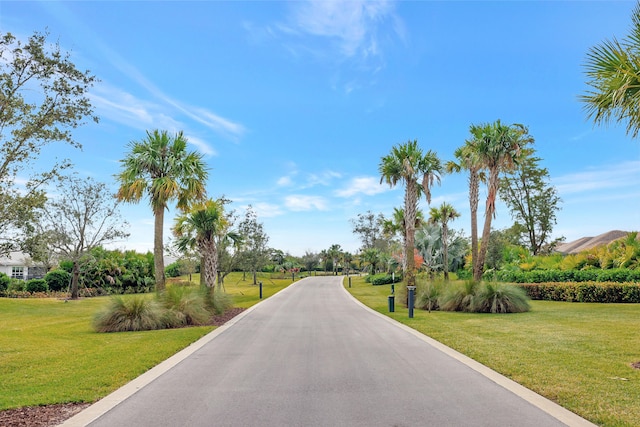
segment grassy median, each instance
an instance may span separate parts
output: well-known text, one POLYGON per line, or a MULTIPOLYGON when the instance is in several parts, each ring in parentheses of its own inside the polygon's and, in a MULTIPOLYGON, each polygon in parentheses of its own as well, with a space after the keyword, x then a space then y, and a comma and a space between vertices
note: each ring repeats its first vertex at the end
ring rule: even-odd
POLYGON ((640 361, 640 304, 599 304, 532 301, 532 310, 526 313, 512 314, 479 314, 414 310, 414 319, 409 319, 407 309, 396 303, 396 313, 388 313, 389 285, 375 287, 358 277, 352 277, 349 292, 366 305, 411 327, 470 357, 599 425, 606 426, 638 426, 640 418, 640 371, 631 365, 640 361))

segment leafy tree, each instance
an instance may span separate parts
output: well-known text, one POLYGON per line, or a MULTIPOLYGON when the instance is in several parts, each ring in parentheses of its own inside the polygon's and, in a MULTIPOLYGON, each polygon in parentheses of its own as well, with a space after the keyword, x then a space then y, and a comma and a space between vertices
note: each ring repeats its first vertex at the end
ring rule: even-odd
POLYGON ((546 246, 551 244, 551 234, 556 221, 556 213, 559 209, 558 205, 561 201, 556 189, 551 185, 548 170, 539 166, 540 158, 535 156, 535 149, 529 148, 523 150, 520 161, 511 174, 507 174, 500 179, 499 193, 502 200, 506 203, 517 226, 521 230, 528 247, 533 255, 537 255, 546 246))
POLYGON ((383 232, 384 216, 380 213, 376 215, 370 211, 363 214, 358 214, 356 219, 351 219, 353 233, 359 235, 362 245, 360 250, 364 250, 376 247, 381 249, 384 245, 383 232))
POLYGON ((637 3, 632 13, 631 19, 632 23, 629 34, 621 40, 613 38, 591 48, 588 53, 585 65, 586 74, 588 79, 587 84, 592 88, 580 97, 589 118, 597 125, 614 122, 627 122, 626 133, 636 139, 640 130, 640 92, 638 88, 640 84, 640 3, 637 3))
MULTIPOLYGON (((393 147, 390 154, 383 157, 379 166, 379 171, 381 175, 381 183, 385 182, 392 187, 403 181, 405 187, 404 206, 405 230, 405 254, 414 254, 415 227, 419 196, 424 193, 427 203, 431 203, 431 188, 435 182, 440 182, 440 175, 443 171, 442 164, 436 153, 430 150, 424 154, 419 147, 416 139, 403 144, 399 144, 393 147)), ((407 286, 415 286, 414 258, 410 256, 405 256, 406 261, 403 273, 406 280, 407 286)))
POLYGON ((253 278, 253 284, 257 285, 257 272, 261 269, 268 263, 270 251, 268 245, 269 238, 265 231, 262 223, 258 222, 257 215, 251 205, 246 210, 244 219, 238 224, 238 232, 244 242, 242 247, 241 260, 241 264, 245 270, 249 270, 252 274, 253 278))
POLYGON ((441 227, 442 237, 443 267, 445 281, 449 279, 448 244, 448 222, 457 218, 461 215, 450 204, 443 202, 440 207, 436 208, 435 207, 431 208, 430 213, 429 222, 433 224, 437 224, 441 227))
POLYGON ((197 248, 202 260, 201 265, 201 273, 204 277, 204 282, 207 287, 213 290, 215 287, 218 269, 218 256, 217 239, 219 235, 226 227, 222 203, 218 201, 209 200, 207 201, 193 205, 188 211, 177 218, 173 229, 174 233, 177 238, 176 244, 181 251, 186 251, 190 249, 197 248))
POLYGON ((316 253, 307 250, 303 256, 302 255, 301 261, 305 269, 311 274, 311 272, 315 270, 319 263, 319 255, 316 253))
POLYGON ((120 216, 118 209, 118 203, 108 191, 105 184, 96 182, 90 178, 67 177, 61 180, 58 186, 58 190, 61 195, 59 199, 49 201, 43 212, 48 229, 54 233, 53 245, 58 253, 73 262, 71 289, 71 299, 78 299, 78 285, 81 259, 91 251, 105 243, 114 242, 128 237, 128 233, 122 230, 128 225, 120 216))
POLYGON ((117 176, 120 185, 117 195, 118 199, 128 202, 137 203, 144 197, 148 197, 154 216, 154 271, 156 282, 156 290, 162 291, 165 287, 163 236, 164 213, 171 201, 177 201, 177 208, 184 210, 193 202, 203 201, 205 196, 205 184, 208 174, 201 154, 193 151, 187 152, 187 140, 181 131, 172 137, 167 131, 154 130, 153 132, 147 131, 146 139, 130 142, 129 151, 121 161, 121 171, 117 176))
POLYGON ((87 93, 96 80, 88 71, 80 72, 71 61, 68 53, 63 52, 58 44, 51 46, 47 44, 47 33, 35 33, 24 42, 11 34, 0 32, 0 237, 0 254, 16 249, 18 240, 6 236, 18 235, 15 231, 36 220, 34 210, 43 206, 46 200, 42 185, 71 165, 66 160, 53 164, 48 170, 36 171, 33 164, 45 146, 55 142, 63 142, 75 147, 81 147, 71 133, 87 118, 97 122, 87 93), (25 188, 19 188, 16 183, 26 179, 25 188), (26 171, 32 172, 31 177, 18 176, 26 171))
POLYGON ((513 170, 524 146, 534 140, 529 136, 527 127, 518 124, 510 125, 504 125, 498 120, 494 123, 482 125, 479 139, 475 140, 473 147, 483 168, 488 171, 488 189, 485 213, 485 218, 481 242, 478 256, 474 265, 474 280, 481 280, 486 255, 488 247, 492 219, 495 215, 499 184, 499 177, 501 173, 513 170))

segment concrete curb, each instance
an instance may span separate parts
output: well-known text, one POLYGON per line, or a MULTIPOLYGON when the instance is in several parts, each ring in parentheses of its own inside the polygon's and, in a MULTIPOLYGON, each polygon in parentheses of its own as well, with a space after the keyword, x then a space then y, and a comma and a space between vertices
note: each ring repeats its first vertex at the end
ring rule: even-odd
POLYGON ((425 335, 416 330, 372 309, 361 302, 348 292, 343 283, 342 288, 347 295, 355 302, 366 310, 379 317, 395 325, 420 339, 449 356, 455 359, 499 385, 525 400, 568 426, 575 427, 597 427, 596 425, 548 399, 523 386, 457 351, 425 335))
POLYGON ((235 324, 261 304, 271 298, 291 288, 303 280, 298 280, 270 297, 263 300, 245 310, 224 324, 172 356, 90 406, 67 420, 63 423, 58 425, 58 427, 82 427, 86 426, 156 379, 217 337, 235 324))

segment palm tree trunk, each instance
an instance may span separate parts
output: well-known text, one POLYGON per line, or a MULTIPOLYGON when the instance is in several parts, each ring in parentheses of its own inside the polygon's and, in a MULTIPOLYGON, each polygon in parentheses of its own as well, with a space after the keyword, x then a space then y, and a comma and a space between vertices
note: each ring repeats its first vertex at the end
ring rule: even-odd
POLYGON ((164 207, 154 208, 154 274, 156 285, 156 291, 163 291, 165 288, 164 265, 163 236, 164 207))
POLYGON ((477 170, 470 170, 469 184, 471 223, 471 243, 472 265, 473 276, 475 280, 478 257, 478 232, 477 215, 479 200, 479 179, 477 170))
POLYGON ((449 280, 448 267, 448 244, 447 240, 448 238, 447 234, 448 234, 447 224, 445 220, 442 225, 442 234, 443 256, 443 262, 444 280, 447 281, 449 280))
POLYGON ((405 275, 407 286, 415 286, 415 273, 414 275, 415 264, 413 254, 414 254, 415 228, 415 222, 417 206, 417 198, 416 185, 415 181, 410 179, 406 181, 405 194, 405 257, 406 261, 405 265, 405 275))
POLYGON ((209 288, 213 289, 215 287, 217 274, 217 248, 214 241, 212 239, 204 242, 201 247, 201 250, 203 254, 204 268, 205 285, 209 288))
POLYGON ((487 251, 488 249, 489 239, 491 228, 491 224, 495 211, 495 203, 497 195, 499 171, 497 170, 490 170, 486 211, 480 250, 478 256, 477 264, 474 268, 474 280, 481 281, 487 251))

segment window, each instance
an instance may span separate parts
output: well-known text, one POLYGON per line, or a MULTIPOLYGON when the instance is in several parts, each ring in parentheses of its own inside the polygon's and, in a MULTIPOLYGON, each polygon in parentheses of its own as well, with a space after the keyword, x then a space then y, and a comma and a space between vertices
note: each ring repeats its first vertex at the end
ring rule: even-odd
POLYGON ((23 280, 24 278, 24 267, 12 267, 12 270, 11 277, 17 279, 23 280))

